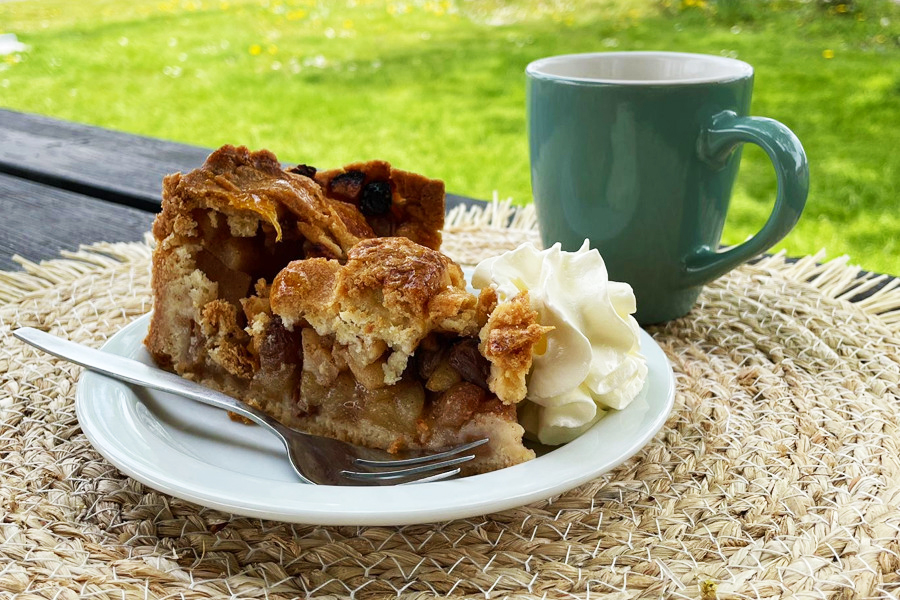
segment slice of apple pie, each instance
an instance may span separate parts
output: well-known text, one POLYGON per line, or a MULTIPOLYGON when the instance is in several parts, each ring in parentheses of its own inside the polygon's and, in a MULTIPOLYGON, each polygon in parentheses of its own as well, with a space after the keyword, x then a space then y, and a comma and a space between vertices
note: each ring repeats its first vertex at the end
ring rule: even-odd
POLYGON ((467 469, 469 473, 489 471, 526 461, 535 455, 521 443, 523 431, 516 418, 516 406, 525 396, 525 378, 531 365, 532 349, 544 333, 524 291, 516 301, 499 303, 489 287, 478 298, 467 291, 461 268, 439 252, 444 212, 444 183, 395 169, 385 162, 360 163, 323 173, 304 165, 284 170, 273 153, 226 146, 214 152, 198 170, 165 178, 162 210, 154 225, 153 283, 154 311, 145 344, 159 365, 252 404, 291 427, 393 452, 405 449, 437 449, 485 437, 490 439, 467 469))

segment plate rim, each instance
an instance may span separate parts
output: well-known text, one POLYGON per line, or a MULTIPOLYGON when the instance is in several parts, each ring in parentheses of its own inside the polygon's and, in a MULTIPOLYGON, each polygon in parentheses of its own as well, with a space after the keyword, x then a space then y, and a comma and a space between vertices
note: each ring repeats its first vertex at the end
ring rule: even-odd
MULTIPOLYGON (((674 373, 666 355, 652 337, 641 328, 642 351, 648 358, 648 365, 664 371, 653 374, 655 379, 661 377, 662 391, 653 417, 620 452, 580 471, 565 462, 578 457, 580 447, 596 441, 589 437, 609 416, 605 417, 578 439, 534 460, 489 473, 452 480, 406 486, 371 487, 314 486, 300 482, 283 482, 237 473, 183 454, 179 465, 168 465, 178 473, 171 475, 153 468, 148 460, 129 451, 124 441, 116 435, 111 440, 91 408, 92 397, 106 393, 123 397, 126 406, 141 402, 129 385, 86 370, 82 374, 76 387, 75 408, 80 427, 93 447, 118 470, 153 489, 204 506, 242 516, 316 525, 405 525, 437 522, 477 516, 517 507, 560 494, 607 473, 635 455, 654 438, 671 414, 675 397, 674 373), (214 492, 209 483, 217 477, 236 477, 248 483, 255 483, 268 488, 271 495, 298 493, 299 499, 263 503, 214 492), (198 468, 202 470, 195 481, 183 482, 185 469, 198 468), (548 484, 535 475, 549 471, 557 479, 548 484), (434 499, 461 498, 462 502, 445 502, 433 505, 434 499), (553 462, 562 462, 555 470, 551 468, 553 462)), ((116 332, 102 347, 104 351, 127 356, 140 352, 150 317, 149 313, 136 319, 116 332)), ((613 414, 626 414, 627 408, 613 414)), ((649 374, 645 388, 652 382, 649 374)))

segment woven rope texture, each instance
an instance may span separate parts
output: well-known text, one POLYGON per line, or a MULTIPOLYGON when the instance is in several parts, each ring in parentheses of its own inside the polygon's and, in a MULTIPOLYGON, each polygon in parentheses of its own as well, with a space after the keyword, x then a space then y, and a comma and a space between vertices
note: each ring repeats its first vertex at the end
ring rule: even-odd
MULTIPOLYGON (((30 350, 9 334, 17 326, 35 326, 95 347, 150 307, 147 245, 99 245, 55 261, 0 276, 0 597, 17 599, 280 598, 308 597, 429 598, 457 595, 475 598, 830 598, 900 598, 900 291, 890 285, 863 302, 852 304, 845 299, 879 282, 855 279, 857 271, 841 260, 819 265, 814 257, 791 265, 778 256, 741 268, 707 287, 697 307, 686 317, 650 331, 673 363, 677 384, 676 406, 662 431, 641 452, 609 474, 559 497, 480 518, 406 527, 314 527, 236 517, 161 494, 119 473, 90 446, 78 427, 72 402, 80 369, 30 350)), ((465 263, 536 237, 530 221, 511 222, 502 210, 492 217, 458 214, 452 218, 445 248, 465 263)))

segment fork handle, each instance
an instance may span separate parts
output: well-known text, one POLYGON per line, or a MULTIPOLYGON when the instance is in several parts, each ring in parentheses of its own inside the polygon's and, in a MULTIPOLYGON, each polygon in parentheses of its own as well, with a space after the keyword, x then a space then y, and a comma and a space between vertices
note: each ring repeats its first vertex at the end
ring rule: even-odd
POLYGON ((15 337, 54 356, 81 366, 89 370, 115 379, 182 396, 204 404, 236 413, 250 420, 282 437, 281 430, 283 426, 271 417, 237 399, 163 370, 146 365, 140 362, 84 346, 61 338, 34 328, 23 327, 12 332, 15 337))

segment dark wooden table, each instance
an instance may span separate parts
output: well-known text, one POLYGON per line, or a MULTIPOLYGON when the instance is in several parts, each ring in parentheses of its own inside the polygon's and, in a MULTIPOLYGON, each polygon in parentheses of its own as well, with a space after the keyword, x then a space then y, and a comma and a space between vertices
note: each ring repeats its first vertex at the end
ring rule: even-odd
MULTIPOLYGON (((57 258, 61 250, 76 250, 79 245, 102 241, 116 242, 140 240, 149 229, 160 204, 162 178, 167 174, 199 167, 212 150, 18 112, 0 109, 0 270, 14 270, 21 267, 12 259, 15 254, 31 261, 57 258)), ((447 207, 480 202, 463 196, 447 194, 447 207)))

